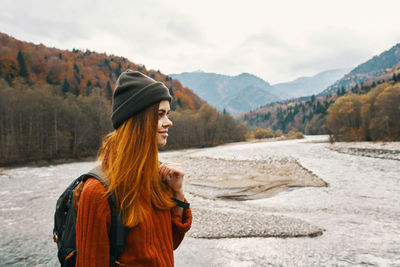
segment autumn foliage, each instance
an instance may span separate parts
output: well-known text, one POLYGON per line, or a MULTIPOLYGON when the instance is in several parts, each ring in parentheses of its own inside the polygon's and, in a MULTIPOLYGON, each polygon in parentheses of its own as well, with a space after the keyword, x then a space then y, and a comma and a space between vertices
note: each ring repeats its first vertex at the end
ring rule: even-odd
POLYGON ((294 99, 270 104, 258 110, 244 114, 241 119, 251 127, 259 127, 283 130, 286 133, 295 129, 307 134, 332 134, 334 140, 399 140, 396 133, 399 129, 398 124, 392 122, 399 117, 398 112, 399 102, 393 101, 397 98, 395 87, 396 89, 400 81, 400 72, 391 72, 374 78, 352 88, 346 91, 344 87, 335 93, 326 95, 306 97, 299 99, 294 99), (374 101, 378 94, 380 96, 376 102, 374 101), (390 95, 391 99, 383 97, 390 95))
POLYGON ((5 79, 0 79, 0 165, 5 165, 42 160, 50 160, 60 158, 72 158, 94 156, 103 136, 111 129, 110 117, 111 107, 108 99, 102 97, 98 87, 88 96, 77 96, 68 92, 64 97, 59 91, 59 87, 50 85, 34 86, 30 87, 20 78, 14 80, 11 87, 5 79))
POLYGON ((229 142, 244 141, 247 128, 241 123, 235 120, 228 114, 219 112, 213 107, 207 104, 206 104, 201 107, 199 111, 195 112, 189 109, 180 111, 172 111, 170 117, 174 124, 170 129, 167 148, 170 149, 175 149, 189 147, 204 147, 213 146, 229 142))
POLYGON ((400 44, 397 44, 390 49, 361 64, 318 95, 309 96, 272 103, 242 115, 241 119, 251 128, 257 127, 268 128, 275 130, 279 129, 286 133, 295 129, 307 134, 324 134, 333 133, 338 140, 396 140, 396 125, 391 122, 396 119, 394 110, 398 109, 398 103, 387 100, 385 106, 380 106, 380 112, 374 110, 374 105, 378 107, 385 97, 381 96, 379 101, 366 100, 367 96, 361 96, 368 94, 368 98, 373 96, 369 93, 372 89, 375 95, 389 84, 399 83, 400 79, 400 44), (330 109, 330 121, 326 124, 328 109, 330 109), (377 115, 380 119, 371 119, 377 115), (389 108, 391 112, 386 112, 389 108), (337 121, 335 123, 333 116, 337 121), (333 104, 335 107, 330 108, 333 104))
POLYGON ((353 141, 400 140, 400 82, 394 82, 381 84, 373 88, 369 93, 362 95, 348 94, 339 98, 328 110, 328 115, 326 119, 326 126, 332 136, 333 141, 353 141))
POLYGON ((169 77, 159 71, 151 70, 147 70, 144 65, 139 65, 134 63, 123 57, 108 55, 104 53, 96 53, 88 50, 84 51, 74 49, 71 51, 62 50, 20 41, 0 32, 0 76, 8 81, 10 85, 15 78, 19 77, 23 77, 29 85, 59 85, 64 95, 69 92, 78 95, 89 95, 94 88, 100 88, 102 95, 110 99, 112 94, 113 88, 117 78, 121 72, 127 69, 137 70, 151 77, 156 80, 163 82, 170 90, 171 94, 175 96, 172 104, 174 107, 189 108, 193 110, 199 109, 204 102, 188 88, 184 88, 180 82, 169 77))
POLYGON ((243 140, 247 129, 227 114, 222 114, 206 104, 188 88, 182 86, 180 82, 169 77, 158 71, 148 70, 142 65, 135 64, 122 57, 110 56, 88 51, 84 52, 75 49, 71 52, 19 41, 0 32, 0 165, 20 164, 28 162, 51 161, 58 159, 95 157, 103 137, 113 129, 111 123, 111 98, 115 82, 120 73, 126 69, 138 70, 163 83, 168 87, 173 99, 171 106, 174 125, 171 129, 167 149, 176 148, 210 146, 232 141, 243 140))

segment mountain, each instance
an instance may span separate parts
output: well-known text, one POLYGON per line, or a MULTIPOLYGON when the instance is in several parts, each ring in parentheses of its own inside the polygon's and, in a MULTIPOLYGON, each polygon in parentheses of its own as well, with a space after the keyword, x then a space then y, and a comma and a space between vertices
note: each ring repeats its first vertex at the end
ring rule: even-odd
POLYGON ((129 69, 140 71, 156 80, 161 81, 170 89, 170 93, 175 97, 170 107, 178 107, 195 110, 199 109, 205 102, 188 88, 184 88, 180 82, 171 78, 159 71, 151 70, 147 70, 145 66, 136 64, 123 57, 93 52, 88 50, 84 51, 74 49, 71 51, 57 49, 18 40, 3 33, 0 33, 0 78, 5 78, 10 85, 17 79, 23 79, 31 87, 38 85, 45 86, 43 85, 59 86, 62 94, 71 93, 75 95, 89 95, 96 88, 100 88, 103 95, 110 99, 111 97, 113 88, 117 78, 122 71, 129 69))
POLYGON ((311 77, 301 77, 291 82, 280 83, 272 85, 274 94, 279 95, 282 99, 286 99, 305 96, 310 96, 314 94, 318 94, 348 73, 352 69, 345 68, 341 68, 343 69, 338 69, 325 71, 317 74, 311 77))
POLYGON ((337 92, 340 88, 340 91, 343 87, 345 90, 350 89, 356 86, 361 84, 365 81, 370 80, 376 77, 381 75, 390 74, 400 69, 400 42, 390 49, 376 56, 354 68, 351 72, 347 74, 341 79, 330 86, 321 93, 321 95, 324 95, 337 92))
POLYGON ((207 73, 199 71, 194 72, 185 72, 181 74, 169 74, 170 77, 179 80, 182 84, 184 86, 190 87, 195 93, 205 100, 210 104, 214 106, 221 101, 225 93, 221 91, 222 86, 219 86, 225 82, 227 76, 217 74, 213 73, 207 73))
MULTIPOLYGON (((326 134, 328 130, 324 127, 328 110, 341 96, 354 97, 360 103, 364 103, 367 98, 375 98, 382 93, 381 98, 374 107, 369 103, 362 107, 364 117, 368 114, 367 110, 373 111, 373 107, 377 110, 398 110, 398 102, 394 101, 388 102, 387 107, 383 108, 386 105, 382 105, 383 99, 390 99, 384 91, 399 87, 400 81, 400 43, 388 50, 382 53, 361 64, 352 70, 341 79, 330 86, 320 94, 306 97, 295 98, 267 104, 260 108, 241 115, 241 119, 250 127, 266 127, 276 129, 280 129, 286 132, 293 128, 295 128, 308 134, 326 134), (362 98, 357 95, 368 95, 362 98)), ((350 112, 358 109, 349 104, 342 112, 350 112)), ((353 118, 347 117, 344 121, 353 121, 353 118)), ((384 127, 394 128, 388 124, 384 127)), ((394 95, 392 99, 397 99, 394 95)), ((367 141, 370 138, 365 137, 367 141)))
POLYGON ((180 128, 179 122, 191 121, 203 130, 200 126, 204 120, 193 120, 200 114, 203 106, 203 112, 219 118, 217 123, 230 125, 230 134, 220 130, 218 135, 206 136, 196 133, 196 137, 189 139, 187 130, 175 131, 175 137, 181 148, 183 140, 191 140, 190 144, 201 145, 219 143, 241 139, 244 131, 233 131, 239 128, 233 118, 226 114, 220 116, 216 110, 207 113, 207 105, 192 91, 178 81, 156 70, 147 70, 144 65, 138 65, 123 57, 75 49, 71 51, 58 49, 21 41, 0 32, 0 166, 39 161, 50 161, 71 158, 76 159, 80 158, 95 157, 104 137, 113 130, 110 118, 112 111, 111 100, 114 85, 121 72, 127 69, 137 70, 165 84, 173 96, 171 117, 175 116, 177 122, 175 128, 180 128))
POLYGON ((169 76, 180 81, 185 86, 190 87, 193 91, 210 104, 214 106, 219 110, 225 110, 232 114, 237 114, 249 111, 267 103, 279 100, 279 98, 272 93, 270 84, 258 77, 249 73, 245 73, 235 76, 230 76, 213 73, 208 73, 200 71, 195 72, 186 72, 179 74, 169 74, 169 76))

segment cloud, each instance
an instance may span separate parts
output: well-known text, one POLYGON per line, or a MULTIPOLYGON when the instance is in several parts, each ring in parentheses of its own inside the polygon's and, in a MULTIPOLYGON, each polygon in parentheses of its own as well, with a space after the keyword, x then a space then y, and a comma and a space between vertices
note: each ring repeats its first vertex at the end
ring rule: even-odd
POLYGON ((157 63, 155 57, 166 57, 170 54, 174 55, 178 50, 184 50, 188 47, 193 48, 193 44, 199 45, 205 43, 204 37, 197 25, 183 14, 157 1, 118 1, 110 5, 110 1, 63 1, 59 2, 50 0, 36 1, 23 0, 17 1, 5 0, 0 11, 0 28, 6 33, 10 34, 19 39, 25 40, 66 49, 78 48, 110 53, 123 56, 146 63, 147 61, 157 63))
POLYGON ((322 69, 331 69, 347 67, 354 67, 362 63, 386 49, 389 49, 393 42, 382 42, 378 35, 376 40, 371 39, 371 35, 358 32, 351 29, 347 29, 338 27, 330 27, 323 31, 311 32, 307 37, 307 45, 299 51, 298 55, 290 66, 290 71, 311 71, 315 72, 322 69), (373 49, 379 46, 381 46, 380 50, 376 51, 373 49))
POLYGON ((279 35, 270 31, 265 31, 260 33, 249 35, 239 46, 240 48, 255 47, 262 46, 273 47, 277 47, 282 48, 287 46, 286 42, 285 41, 281 39, 279 35))
POLYGON ((57 2, 51 1, 47 2, 25 1, 9 1, 5 0, 2 4, 2 9, 0 19, 0 23, 2 30, 13 35, 12 33, 25 36, 32 40, 42 39, 53 40, 64 40, 69 38, 71 40, 77 40, 84 37, 89 32, 89 28, 74 19, 74 10, 68 10, 71 19, 67 20, 60 19, 59 12, 63 12, 65 9, 65 4, 62 2, 57 2), (57 12, 49 12, 49 10, 57 10, 57 12))
POLYGON ((332 26, 328 27, 323 30, 318 28, 300 35, 283 35, 278 33, 273 30, 267 30, 248 36, 241 44, 225 53, 219 53, 213 61, 211 65, 213 69, 223 69, 226 73, 235 74, 242 72, 249 72, 257 75, 272 83, 287 81, 293 80, 300 76, 311 76, 323 71, 331 69, 354 67, 368 60, 373 56, 382 52, 390 48, 394 43, 390 40, 383 42, 385 35, 379 36, 374 40, 371 40, 370 35, 354 31, 355 30, 332 26), (380 50, 375 50, 380 46, 380 50))
POLYGON ((302 76, 309 76, 328 69, 355 66, 384 51, 399 41, 400 31, 397 26, 399 1, 382 0, 379 4, 359 0, 349 1, 340 0, 327 4, 317 0, 272 2, 272 1, 255 1, 245 2, 205 0, 200 2, 187 0, 168 1, 152 0, 143 1, 129 0, 119 0, 111 3, 105 0, 58 1, 50 0, 33 1, 27 0, 3 0, 0 12, 0 30, 19 39, 66 49, 79 48, 123 56, 135 62, 168 73, 200 69, 230 75, 235 75, 244 72, 252 73, 272 83, 286 81, 302 76))
POLYGON ((169 31, 170 35, 174 37, 175 38, 186 41, 192 43, 203 43, 204 39, 204 37, 202 33, 195 24, 193 24, 190 20, 185 18, 181 15, 179 15, 169 19, 166 25, 166 30, 169 31))

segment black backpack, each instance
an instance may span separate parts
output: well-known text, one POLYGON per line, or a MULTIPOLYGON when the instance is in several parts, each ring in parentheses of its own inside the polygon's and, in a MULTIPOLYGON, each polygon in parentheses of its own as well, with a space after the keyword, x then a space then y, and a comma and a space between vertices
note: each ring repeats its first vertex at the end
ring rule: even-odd
MULTIPOLYGON (((58 258, 62 267, 70 267, 75 266, 76 260, 76 221, 77 213, 74 207, 73 193, 80 183, 85 183, 88 178, 95 178, 101 182, 106 189, 108 188, 107 180, 100 166, 98 166, 89 172, 80 176, 71 183, 61 195, 57 201, 54 219, 53 239, 57 243, 58 251, 58 258)), ((129 232, 129 228, 123 225, 121 216, 120 216, 115 204, 115 198, 113 194, 108 197, 111 213, 111 225, 109 234, 110 246, 110 266, 120 266, 118 260, 125 247, 125 242, 129 232)))

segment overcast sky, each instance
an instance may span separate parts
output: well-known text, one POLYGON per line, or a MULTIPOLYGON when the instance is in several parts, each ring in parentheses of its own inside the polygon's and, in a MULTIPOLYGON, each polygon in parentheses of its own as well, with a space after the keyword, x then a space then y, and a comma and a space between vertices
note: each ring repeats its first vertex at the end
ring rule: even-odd
POLYGON ((229 75, 235 75, 245 72, 254 74, 273 84, 292 80, 301 76, 310 76, 329 69, 354 67, 400 42, 399 0, 332 0, 262 0, 258 1, 214 0, 140 0, 113 1, 101 0, 94 1, 80 0, 63 1, 47 0, 0 0, 0 31, 21 40, 69 50, 75 48, 123 56, 134 62, 167 74, 199 70, 229 75))

